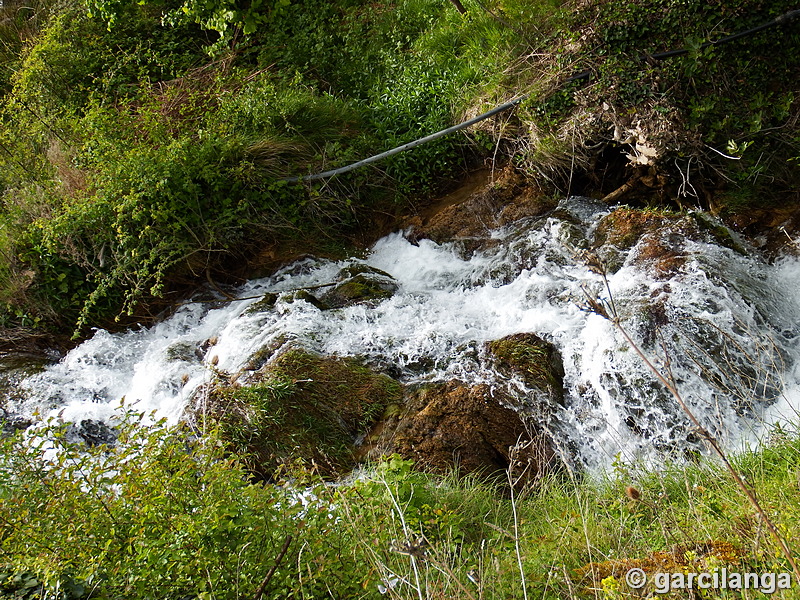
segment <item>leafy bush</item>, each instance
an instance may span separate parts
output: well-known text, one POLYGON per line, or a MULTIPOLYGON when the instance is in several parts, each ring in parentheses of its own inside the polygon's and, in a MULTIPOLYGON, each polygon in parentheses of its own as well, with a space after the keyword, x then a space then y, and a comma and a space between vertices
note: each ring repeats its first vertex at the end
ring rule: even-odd
POLYGON ((342 244, 378 214, 393 214, 410 199, 437 193, 481 156, 510 157, 524 170, 557 185, 619 186, 627 147, 622 141, 636 126, 660 152, 656 169, 663 199, 686 192, 681 177, 698 178, 696 190, 719 189, 723 210, 790 199, 797 187, 796 108, 797 52, 780 52, 798 45, 796 29, 784 26, 728 45, 703 47, 704 42, 757 24, 792 8, 787 0, 768 5, 749 0, 730 5, 679 0, 595 1, 575 11, 552 0, 466 2, 466 14, 439 0, 407 0, 397 3, 293 1, 234 3, 92 1, 51 5, 41 0, 39 20, 9 25, 8 61, 15 65, 0 106, 0 193, 4 194, 0 219, 11 231, 0 276, 0 296, 9 297, 34 273, 23 299, 2 318, 62 328, 80 324, 101 324, 190 280, 243 263, 262 245, 302 240, 312 252, 321 242, 342 244), (532 94, 517 110, 480 125, 478 133, 453 135, 395 156, 385 162, 320 183, 290 186, 280 179, 338 167, 439 130, 518 94, 532 94), (689 54, 659 63, 642 59, 645 54, 686 46, 689 54), (559 82, 583 68, 592 72, 592 84, 559 88, 559 82), (207 49, 214 45, 231 49, 209 63, 207 49), (592 179, 612 161, 615 173, 592 179))
MULTIPOLYGON (((119 438, 114 446, 76 444, 68 427, 55 424, 0 439, 0 595, 29 598, 252 598, 260 588, 264 598, 415 598, 422 597, 499 599, 522 596, 523 582, 530 597, 593 598, 603 579, 614 577, 618 582, 630 566, 681 572, 727 567, 728 571, 785 572, 790 568, 769 538, 765 538, 748 504, 727 475, 715 464, 675 467, 653 474, 620 461, 607 481, 544 480, 512 501, 503 489, 472 478, 432 477, 413 469, 411 463, 394 456, 335 486, 326 486, 301 468, 290 468, 278 484, 255 483, 213 430, 201 438, 185 427, 170 427, 130 412, 117 423, 119 438)), ((737 462, 793 548, 800 538, 795 466, 800 449, 796 436, 777 431, 771 444, 760 452, 742 455, 737 462)))
MULTIPOLYGON (((50 590, 57 590, 65 580, 75 582, 94 597, 159 598, 251 597, 274 562, 285 540, 296 534, 299 521, 307 532, 316 531, 321 543, 334 521, 325 502, 312 499, 304 505, 298 493, 282 487, 250 484, 237 460, 227 457, 215 439, 192 439, 183 431, 160 424, 146 428, 138 426, 136 416, 120 424, 120 440, 114 447, 74 445, 67 441, 65 427, 48 427, 36 433, 37 438, 24 440, 19 436, 2 441, 3 510, 3 560, 12 573, 31 573, 50 590)), ((332 545, 295 539, 290 554, 279 564, 265 598, 284 598, 300 587, 306 565, 329 564, 335 557, 337 536, 332 535, 332 545)))

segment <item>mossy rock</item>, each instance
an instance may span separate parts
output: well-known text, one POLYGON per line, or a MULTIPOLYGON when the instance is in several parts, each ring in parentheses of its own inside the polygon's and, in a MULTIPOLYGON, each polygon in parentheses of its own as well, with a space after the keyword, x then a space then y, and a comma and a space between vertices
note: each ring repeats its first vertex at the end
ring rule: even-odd
POLYGON ((609 273, 615 272, 624 265, 630 256, 628 251, 637 246, 637 253, 633 258, 634 263, 645 264, 650 272, 660 279, 668 279, 676 274, 686 262, 683 246, 684 239, 702 240, 707 238, 702 233, 695 219, 685 215, 676 214, 669 211, 639 210, 625 207, 617 209, 605 216, 598 225, 592 245, 609 273))
POLYGON ((244 312, 244 314, 252 314, 271 310, 275 305, 279 296, 275 293, 270 292, 263 295, 261 299, 250 305, 244 312))
POLYGON ((270 481, 281 466, 301 460, 315 468, 322 476, 334 478, 348 472, 355 463, 356 445, 384 413, 387 406, 398 403, 402 397, 402 386, 390 377, 374 372, 357 359, 321 356, 295 347, 279 354, 260 370, 247 386, 220 379, 201 388, 190 411, 190 417, 195 421, 203 419, 220 425, 224 436, 230 441, 235 451, 248 457, 252 471, 260 478, 270 481))
POLYGON ((167 361, 196 362, 202 360, 202 350, 195 344, 187 342, 176 342, 167 347, 165 352, 167 361))
POLYGON ((460 474, 474 474, 505 479, 508 468, 515 476, 522 475, 519 484, 530 483, 554 469, 558 462, 548 437, 531 423, 526 424, 519 413, 506 405, 508 399, 493 391, 486 385, 471 386, 460 381, 454 380, 444 383, 427 384, 408 391, 405 405, 388 407, 384 418, 369 438, 368 457, 377 459, 382 455, 395 453, 414 461, 416 469, 447 474, 456 468, 460 474))
MULTIPOLYGON (((331 308, 340 308, 359 303, 382 300, 390 297, 398 290, 398 285, 390 275, 376 269, 369 268, 369 270, 357 273, 337 284, 334 288, 323 295, 321 299, 324 304, 331 308)), ((350 268, 342 270, 343 275, 350 268)))
POLYGON ((701 231, 707 232, 717 244, 728 248, 743 256, 747 255, 745 248, 734 239, 729 229, 721 224, 714 223, 709 216, 699 212, 693 212, 689 214, 701 231))
POLYGON ((532 333, 518 333, 487 343, 488 350, 495 360, 498 370, 508 376, 519 376, 528 387, 546 393, 549 399, 562 404, 564 395, 563 385, 564 371, 562 359, 560 353, 555 346, 532 333))
POLYGON ((394 279, 390 274, 380 269, 361 263, 351 265, 340 270, 336 278, 337 281, 344 281, 360 275, 376 275, 390 279, 394 279))
POLYGON ((575 253, 579 252, 583 250, 588 250, 589 244, 581 228, 569 222, 563 222, 558 232, 558 238, 560 243, 569 250, 575 253))
POLYGON ((245 371, 256 371, 262 368, 288 341, 288 337, 284 335, 280 335, 251 354, 244 368, 245 371))
POLYGON ((306 290, 296 290, 281 297, 286 303, 292 303, 298 301, 304 301, 320 310, 326 310, 332 307, 326 302, 321 300, 306 290))
POLYGON ((679 216, 663 211, 646 211, 623 207, 613 211, 601 219, 595 232, 594 249, 604 245, 610 245, 622 250, 627 250, 634 246, 644 234, 654 232, 668 223, 677 220, 679 216))

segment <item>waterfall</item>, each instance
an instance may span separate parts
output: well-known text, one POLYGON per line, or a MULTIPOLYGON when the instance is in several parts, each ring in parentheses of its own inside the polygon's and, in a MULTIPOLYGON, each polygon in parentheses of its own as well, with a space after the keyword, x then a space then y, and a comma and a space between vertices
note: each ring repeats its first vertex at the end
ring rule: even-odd
POLYGON ((61 360, 23 381, 24 398, 9 398, 9 407, 18 413, 57 416, 66 421, 111 420, 123 398, 126 405, 176 422, 197 388, 212 377, 213 368, 233 373, 245 369, 258 350, 290 341, 325 355, 357 356, 408 384, 458 379, 505 389, 551 435, 566 457, 589 468, 602 468, 617 460, 641 459, 657 465, 666 454, 680 458, 703 447, 684 415, 609 320, 586 309, 586 295, 616 307, 622 325, 665 373, 670 373, 684 398, 710 430, 731 450, 758 443, 773 425, 793 422, 800 399, 800 260, 786 256, 771 263, 735 235, 727 245, 708 233, 684 235, 680 227, 641 236, 628 249, 596 244, 599 222, 610 210, 592 199, 569 198, 549 215, 519 221, 478 240, 460 240, 439 244, 423 239, 414 244, 400 231, 379 240, 366 257, 339 261, 308 258, 237 289, 235 302, 188 302, 162 323, 117 334, 100 330, 61 360), (564 359, 564 405, 544 406, 521 381, 501 377, 486 358, 485 343, 517 332, 532 332, 556 345, 564 359), (330 284, 344 267, 363 264, 388 273, 398 286, 392 297, 323 311, 292 291, 330 284), (606 282, 585 257, 593 245, 611 267, 606 282), (674 265, 650 256, 655 238, 675 256, 674 265), (276 302, 259 302, 260 296, 277 293, 276 302))

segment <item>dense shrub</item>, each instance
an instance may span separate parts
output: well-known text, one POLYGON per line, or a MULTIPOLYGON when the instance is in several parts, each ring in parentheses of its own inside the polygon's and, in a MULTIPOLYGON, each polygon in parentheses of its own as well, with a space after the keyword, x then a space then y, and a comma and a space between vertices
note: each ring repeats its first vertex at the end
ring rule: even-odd
POLYGON ((245 262, 259 246, 292 241, 315 251, 318 240, 339 244, 368 227, 373 214, 390 214, 443 189, 481 157, 511 160, 528 175, 575 192, 606 194, 623 183, 631 171, 661 183, 655 188, 640 185, 643 200, 692 202, 725 211, 792 200, 798 185, 796 126, 799 69, 797 28, 784 25, 720 47, 703 44, 765 21, 793 8, 787 0, 764 6, 756 0, 728 3, 675 0, 595 1, 576 7, 553 0, 466 2, 466 15, 446 1, 410 0, 394 3, 294 1, 239 3, 63 1, 28 0, 42 18, 4 21, 6 71, 0 113, 0 221, 7 231, 0 271, 0 297, 9 299, 4 322, 24 320, 62 329, 80 323, 101 323, 161 296, 173 285, 245 262), (452 135, 332 180, 295 187, 279 180, 338 167, 424 136, 523 93, 531 95, 518 109, 481 124, 474 132, 452 135), (655 164, 627 165, 633 137, 658 149, 655 164), (666 61, 650 61, 646 55, 684 46, 689 54, 666 61), (592 76, 564 88, 558 83, 582 69, 592 76))
MULTIPOLYGON (((511 499, 506 489, 467 478, 426 476, 395 455, 339 485, 324 485, 300 465, 290 468, 276 484, 252 483, 242 462, 230 454, 214 430, 203 435, 130 413, 116 423, 118 438, 114 445, 80 443, 69 426, 53 424, 0 440, 0 597, 77 599, 82 598, 173 599, 296 598, 487 598, 531 597, 552 598, 621 598, 625 572, 634 566, 654 572, 787 572, 791 569, 728 474, 711 463, 665 469, 655 474, 620 461, 606 481, 545 480, 511 499)), ((740 456, 736 462, 793 549, 799 544, 796 465, 800 449, 796 437, 778 431, 765 450, 740 456)), ((751 597, 729 589, 724 597, 751 597)))

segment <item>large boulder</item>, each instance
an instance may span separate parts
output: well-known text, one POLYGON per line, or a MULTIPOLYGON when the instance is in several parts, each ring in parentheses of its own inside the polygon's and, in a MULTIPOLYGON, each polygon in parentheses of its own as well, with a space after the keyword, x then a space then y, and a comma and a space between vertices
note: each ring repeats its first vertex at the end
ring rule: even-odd
POLYGON ((243 383, 221 372, 215 381, 200 388, 188 410, 190 419, 210 425, 218 425, 235 450, 247 456, 253 472, 261 478, 271 480, 280 467, 301 460, 317 469, 324 477, 336 477, 349 471, 355 465, 357 444, 383 414, 387 406, 400 401, 402 393, 400 384, 386 375, 376 373, 354 358, 321 356, 299 348, 289 348, 278 353, 243 383))
POLYGON ((640 210, 623 207, 614 210, 602 218, 595 230, 592 248, 610 273, 615 272, 625 264, 641 267, 654 275, 657 279, 667 280, 679 273, 687 262, 686 240, 711 243, 728 248, 745 256, 746 250, 723 224, 707 214, 698 212, 680 214, 668 211, 640 210))
POLYGON ((368 456, 374 458, 393 452, 413 461, 418 468, 435 472, 446 472, 456 467, 461 474, 471 473, 503 477, 510 467, 513 478, 525 481, 534 480, 550 470, 556 462, 555 454, 546 436, 526 425, 518 413, 502 403, 500 394, 493 394, 488 385, 471 385, 454 380, 450 382, 426 385, 408 393, 404 406, 393 408, 369 438, 370 449, 368 456))

